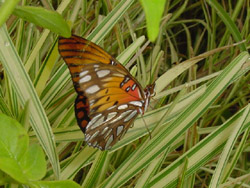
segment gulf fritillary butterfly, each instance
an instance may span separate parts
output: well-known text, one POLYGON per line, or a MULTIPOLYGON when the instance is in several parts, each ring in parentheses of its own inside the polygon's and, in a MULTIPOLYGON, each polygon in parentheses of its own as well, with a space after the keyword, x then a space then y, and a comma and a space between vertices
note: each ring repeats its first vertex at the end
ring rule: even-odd
POLYGON ((78 95, 75 101, 75 113, 78 125, 85 135, 85 141, 89 146, 96 147, 102 150, 110 149, 126 132, 137 116, 139 114, 144 114, 148 106, 150 98, 154 93, 154 84, 147 86, 144 91, 141 86, 135 78, 114 58, 97 45, 83 38, 73 35, 69 38, 59 37, 58 46, 59 52, 66 63, 69 69, 75 89, 78 95))

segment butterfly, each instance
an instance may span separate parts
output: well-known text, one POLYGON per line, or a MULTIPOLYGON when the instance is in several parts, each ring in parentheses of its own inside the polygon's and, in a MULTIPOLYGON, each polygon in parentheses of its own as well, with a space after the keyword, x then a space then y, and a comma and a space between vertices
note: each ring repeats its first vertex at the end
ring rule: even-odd
POLYGON ((75 101, 75 114, 79 127, 85 135, 85 141, 90 146, 98 148, 101 150, 108 150, 126 133, 138 114, 143 114, 147 109, 150 99, 150 97, 154 95, 154 84, 148 86, 143 90, 139 83, 128 71, 125 67, 103 49, 90 41, 75 35, 73 35, 69 38, 59 37, 58 45, 59 53, 66 63, 70 72, 74 87, 78 95, 75 101))

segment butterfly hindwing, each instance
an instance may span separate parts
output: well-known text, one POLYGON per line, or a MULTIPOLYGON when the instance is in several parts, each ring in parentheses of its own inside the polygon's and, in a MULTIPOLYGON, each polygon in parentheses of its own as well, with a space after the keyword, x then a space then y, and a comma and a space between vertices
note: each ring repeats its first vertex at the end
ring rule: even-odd
POLYGON ((110 109, 108 109, 102 113, 96 113, 92 118, 87 127, 85 140, 89 143, 88 144, 92 146, 97 147, 102 150, 105 149, 110 149, 126 132, 137 116, 138 112, 136 108, 135 109, 133 105, 128 105, 124 106, 120 105, 121 106, 116 106, 110 109))

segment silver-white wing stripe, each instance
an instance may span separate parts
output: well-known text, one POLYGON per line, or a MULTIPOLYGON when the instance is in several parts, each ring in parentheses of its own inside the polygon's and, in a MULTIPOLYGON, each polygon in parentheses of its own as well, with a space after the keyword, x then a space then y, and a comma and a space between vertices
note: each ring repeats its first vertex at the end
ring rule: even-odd
POLYGON ((130 120, 136 115, 137 115, 137 110, 135 110, 127 116, 124 120, 124 122, 126 122, 130 120))

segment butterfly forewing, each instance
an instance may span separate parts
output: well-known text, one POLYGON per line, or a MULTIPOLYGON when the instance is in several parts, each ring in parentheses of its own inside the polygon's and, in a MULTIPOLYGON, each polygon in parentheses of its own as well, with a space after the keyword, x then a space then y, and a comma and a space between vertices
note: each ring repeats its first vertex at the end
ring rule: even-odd
POLYGON ((88 40, 73 35, 70 39, 63 38, 59 38, 59 43, 58 47, 61 55, 68 66, 70 71, 74 86, 78 94, 78 96, 75 102, 75 111, 78 124, 83 132, 85 133, 85 139, 88 144, 94 147, 97 147, 102 150, 111 148, 125 133, 138 114, 144 112, 146 96, 140 85, 119 62, 98 46, 88 40))

